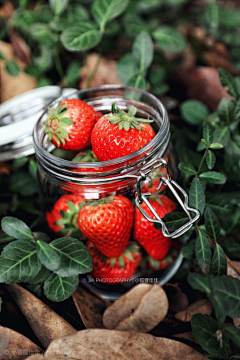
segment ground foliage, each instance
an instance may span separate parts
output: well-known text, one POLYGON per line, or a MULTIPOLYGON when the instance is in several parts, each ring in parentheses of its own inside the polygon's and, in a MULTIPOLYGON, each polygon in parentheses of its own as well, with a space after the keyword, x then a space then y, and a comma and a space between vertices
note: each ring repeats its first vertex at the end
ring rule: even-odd
MULTIPOLYGON (((93 71, 88 74, 86 86, 90 86, 102 58, 115 61, 118 79, 124 84, 147 90, 159 97, 167 107, 171 121, 172 142, 179 166, 179 181, 189 194, 190 205, 199 209, 202 218, 187 234, 187 244, 184 249, 184 260, 180 269, 165 289, 172 304, 166 321, 152 332, 155 336, 174 336, 177 328, 180 334, 191 330, 196 342, 190 340, 190 344, 210 359, 240 359, 240 330, 234 326, 240 316, 240 273, 239 269, 240 253, 240 86, 239 39, 240 1, 137 0, 53 1, 35 1, 0 1, 1 39, 12 44, 16 54, 26 64, 22 70, 16 61, 1 57, 7 72, 15 77, 21 70, 37 78, 37 86, 53 84, 78 87, 87 58, 94 52, 98 54, 93 71), (174 296, 182 300, 184 292, 192 303, 200 299, 209 299, 213 309, 212 313, 197 313, 191 317, 191 328, 186 328, 184 321, 177 322, 173 314, 181 310, 174 308, 174 296)), ((0 212, 2 219, 2 231, 0 235, 0 282, 25 282, 26 287, 45 300, 59 301, 67 298, 77 289, 78 275, 82 273, 81 251, 87 251, 76 247, 75 239, 70 239, 75 252, 70 265, 60 252, 61 240, 55 240, 45 227, 37 194, 35 157, 31 156, 0 164, 0 212), (19 253, 14 252, 14 247, 27 249, 28 259, 19 259, 19 253), (8 252, 17 255, 15 259, 8 260, 8 252), (32 262, 31 273, 26 269, 32 262), (61 282, 62 293, 57 292, 61 282), (18 270, 24 265, 26 272, 18 270), (16 228, 25 232, 23 236, 16 228), (45 254, 52 253, 51 259, 45 254)), ((187 219, 180 212, 164 217, 172 231, 187 219)), ((68 321, 81 330, 83 325, 70 319, 73 303, 69 303, 68 321)), ((4 313, 4 301, 0 300, 0 306, 4 313)), ((60 306, 60 314, 66 316, 60 306)))

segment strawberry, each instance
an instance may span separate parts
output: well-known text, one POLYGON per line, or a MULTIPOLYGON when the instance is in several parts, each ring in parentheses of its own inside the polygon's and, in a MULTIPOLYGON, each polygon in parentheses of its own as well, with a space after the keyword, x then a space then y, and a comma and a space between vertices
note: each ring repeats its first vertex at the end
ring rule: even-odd
POLYGON ((176 259, 178 253, 176 249, 171 249, 170 253, 163 259, 159 261, 155 260, 149 255, 148 254, 145 260, 146 267, 155 271, 163 270, 168 267, 172 265, 176 259))
POLYGON ((132 203, 125 197, 121 195, 116 195, 111 197, 106 197, 89 203, 82 207, 79 213, 77 221, 80 230, 87 238, 91 240, 99 251, 107 257, 111 258, 120 256, 128 244, 133 224, 134 209, 132 203))
POLYGON ((55 146, 65 150, 79 151, 88 148, 90 144, 92 128, 99 117, 100 113, 96 111, 87 103, 79 99, 67 99, 59 103, 59 104, 54 110, 49 107, 48 114, 48 119, 42 124, 46 125, 44 132, 48 134, 48 141, 52 141, 55 146))
POLYGON ((88 149, 83 151, 82 151, 77 154, 72 160, 74 162, 98 162, 98 160, 94 153, 92 149, 88 149))
MULTIPOLYGON (((147 252, 153 259, 158 261, 164 259, 168 253, 171 247, 172 240, 163 236, 162 232, 154 227, 154 223, 149 222, 141 213, 136 207, 135 212, 135 217, 133 237, 147 252)), ((151 204, 161 218, 163 218, 167 213, 172 212, 176 210, 176 206, 174 202, 164 195, 156 195, 153 199, 149 199, 150 204, 151 204)), ((142 207, 149 217, 155 219, 155 217, 151 211, 148 207, 144 201, 142 207)))
POLYGON ((86 245, 91 253, 93 260, 93 269, 91 273, 92 276, 97 279, 101 279, 101 282, 111 284, 115 284, 123 282, 127 279, 131 278, 135 273, 141 259, 141 255, 139 245, 130 242, 128 246, 118 258, 108 258, 101 253, 94 245, 89 239, 86 244, 86 245))
POLYGON ((73 195, 62 195, 57 201, 54 206, 52 211, 46 213, 46 217, 48 224, 49 228, 59 235, 64 236, 71 236, 76 237, 82 240, 85 239, 83 235, 80 231, 77 224, 77 218, 80 208, 80 206, 84 198, 83 196, 73 195))
MULTIPOLYGON (((150 192, 151 194, 163 192, 162 191, 167 187, 164 185, 163 184, 159 190, 157 190, 157 186, 158 186, 160 181, 160 177, 163 176, 167 178, 167 169, 163 167, 161 167, 157 169, 150 175, 152 176, 148 176, 146 181, 143 185, 141 191, 143 192, 141 193, 150 192)), ((167 157, 165 160, 168 161, 167 157)))
POLYGON ((154 121, 148 119, 136 118, 135 115, 137 111, 137 107, 130 106, 128 113, 118 108, 115 108, 115 102, 112 106, 112 113, 104 115, 98 120, 93 129, 91 137, 91 142, 93 150, 99 161, 105 161, 114 159, 128 155, 140 149, 150 142, 154 138, 155 134, 153 128, 147 123, 154 121))

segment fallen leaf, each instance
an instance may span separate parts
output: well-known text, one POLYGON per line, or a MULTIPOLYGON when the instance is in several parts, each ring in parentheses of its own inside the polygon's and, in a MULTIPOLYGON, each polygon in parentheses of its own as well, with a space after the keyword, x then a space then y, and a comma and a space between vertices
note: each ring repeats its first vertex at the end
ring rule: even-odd
POLYGON ((160 323, 165 317, 168 311, 168 299, 166 294, 162 287, 156 284, 152 285, 148 284, 139 284, 147 286, 143 287, 137 286, 124 295, 106 310, 107 316, 104 312, 103 321, 104 326, 109 325, 111 329, 126 331, 149 332, 160 323), (117 319, 117 322, 114 320, 117 319))
POLYGON ((122 85, 117 75, 116 67, 117 63, 115 60, 111 60, 104 58, 99 58, 99 54, 95 53, 91 53, 93 54, 88 55, 86 63, 81 70, 81 77, 80 88, 82 89, 87 87, 91 87, 100 86, 106 84, 117 84, 122 85), (94 73, 94 75, 89 83, 88 82, 89 76, 94 73), (95 72, 95 68, 97 69, 95 72))
POLYGON ((76 360, 101 360, 105 359, 112 360, 122 360, 131 358, 131 360, 177 360, 181 359, 194 360, 207 360, 204 356, 186 344, 171 339, 163 338, 158 338, 148 334, 132 332, 125 332, 113 330, 101 329, 91 329, 77 332, 73 335, 54 340, 49 346, 44 355, 44 359, 52 360, 53 356, 58 354, 65 355, 65 359, 68 359, 72 357, 76 360))
POLYGON ((5 175, 10 176, 11 170, 10 164, 6 162, 0 162, 0 174, 4 174, 5 175))
POLYGON ((27 359, 32 360, 44 360, 44 356, 39 354, 35 354, 37 355, 32 355, 26 358, 26 360, 29 360, 27 359))
POLYGON ((81 318, 86 328, 104 328, 103 324, 102 319, 103 314, 106 308, 112 304, 108 301, 96 294, 94 294, 82 286, 79 285, 76 291, 72 296, 76 307, 81 318))
POLYGON ((188 306, 186 309, 175 314, 175 318, 179 320, 184 322, 188 322, 191 321, 192 316, 198 313, 209 315, 211 315, 212 311, 212 307, 210 301, 206 299, 202 299, 202 300, 197 301, 188 306))
POLYGON ((110 329, 114 329, 121 321, 132 313, 138 306, 143 296, 149 291, 152 286, 151 284, 146 284, 142 283, 135 286, 133 288, 123 295, 110 306, 106 309, 103 315, 103 324, 105 328, 110 329))
POLYGON ((0 17, 4 17, 9 18, 13 15, 14 11, 14 7, 11 1, 5 1, 3 5, 0 8, 0 17))
MULTIPOLYGON (((5 70, 5 61, 0 59, 0 75, 1 73, 0 82, 0 102, 3 102, 13 97, 35 88, 36 87, 37 79, 28 75, 22 71, 16 77, 8 74, 5 70)), ((8 60, 15 60, 18 64, 22 70, 26 64, 17 59, 14 54, 13 45, 2 41, 0 41, 0 51, 4 57, 8 60)))
POLYGON ((70 324, 57 314, 49 307, 43 302, 31 293, 22 287, 16 284, 12 284, 8 285, 5 285, 7 290, 12 296, 20 309, 27 320, 33 331, 45 349, 51 341, 62 336, 69 335, 75 333, 76 331, 70 324))
POLYGON ((25 64, 30 64, 32 61, 31 51, 25 40, 20 36, 13 33, 10 35, 10 39, 13 47, 14 55, 25 64))
POLYGON ((239 72, 234 66, 231 61, 231 58, 226 47, 223 43, 215 43, 211 49, 205 52, 204 52, 203 56, 204 58, 211 67, 217 68, 222 67, 228 71, 234 76, 239 76, 239 72))
POLYGON ((34 354, 38 352, 40 353, 43 351, 39 347, 26 337, 11 329, 1 326, 0 327, 0 359, 3 360, 15 359, 16 360, 21 359, 25 359, 30 353, 34 354))
POLYGON ((217 69, 210 67, 203 67, 188 67, 182 68, 174 74, 173 78, 178 82, 182 83, 186 89, 186 97, 192 99, 198 100, 204 102, 211 110, 215 110, 223 97, 225 97, 229 99, 233 99, 222 86, 219 78, 217 69))
POLYGON ((171 299, 170 304, 170 309, 174 311, 179 312, 186 309, 188 307, 189 303, 188 296, 187 298, 186 294, 180 291, 181 292, 177 292, 171 299))
POLYGON ((192 342, 197 343, 197 342, 192 332, 190 331, 191 332, 187 332, 176 334, 173 336, 180 339, 188 340, 192 342))

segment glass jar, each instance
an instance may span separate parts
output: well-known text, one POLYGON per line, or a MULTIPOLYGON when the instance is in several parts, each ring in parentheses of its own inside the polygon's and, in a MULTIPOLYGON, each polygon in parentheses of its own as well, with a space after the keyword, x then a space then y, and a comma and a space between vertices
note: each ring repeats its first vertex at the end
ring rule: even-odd
MULTIPOLYGON (((47 111, 45 111, 37 122, 34 129, 34 143, 38 167, 39 190, 43 211, 46 216, 51 212, 55 204, 61 196, 70 194, 89 200, 96 200, 115 195, 121 195, 131 200, 135 199, 135 204, 143 215, 151 222, 161 223, 164 236, 171 238, 176 238, 189 229, 198 218, 199 214, 197 210, 188 207, 186 193, 171 178, 171 173, 168 163, 164 159, 167 155, 170 142, 170 125, 167 112, 159 99, 147 92, 129 87, 116 85, 107 85, 74 92, 66 97, 60 97, 49 106, 54 109, 60 101, 67 98, 84 100, 96 110, 104 114, 109 113, 113 102, 118 107, 126 111, 132 105, 137 108, 137 117, 154 119, 152 126, 156 135, 147 145, 132 154, 109 161, 99 162, 75 162, 56 157, 51 153, 55 148, 53 144, 47 142, 47 137, 44 131, 45 127, 43 123, 47 117, 47 111), (141 189, 142 184, 153 170, 161 167, 166 167, 168 176, 159 178, 160 184, 168 187, 188 216, 189 222, 173 233, 169 232, 160 218, 147 199, 148 194, 142 194, 141 189), (155 216, 155 220, 148 216, 141 205, 144 201, 155 216), (184 202, 179 195, 179 191, 184 197, 184 202), (193 212, 195 216, 191 217, 193 212)), ((181 247, 173 264, 164 270, 157 272, 150 270, 138 270, 130 280, 115 285, 98 282, 89 275, 84 276, 82 280, 88 287, 92 287, 102 295, 110 300, 114 300, 136 283, 141 282, 157 282, 161 285, 165 284, 177 271, 182 261, 182 252, 181 247)), ((71 221, 76 223, 76 218, 71 221)))

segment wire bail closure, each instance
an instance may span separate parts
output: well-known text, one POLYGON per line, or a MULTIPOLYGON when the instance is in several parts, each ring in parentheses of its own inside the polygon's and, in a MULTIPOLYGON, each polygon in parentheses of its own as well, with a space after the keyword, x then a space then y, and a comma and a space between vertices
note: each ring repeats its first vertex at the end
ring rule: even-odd
POLYGON ((176 238, 182 235, 189 230, 192 226, 200 217, 200 212, 196 209, 189 207, 188 202, 188 196, 184 189, 177 184, 171 177, 170 167, 167 161, 163 158, 159 158, 157 164, 153 165, 154 170, 160 167, 165 167, 167 170, 167 178, 163 176, 160 177, 160 181, 157 187, 159 191, 163 184, 168 187, 188 217, 189 221, 178 229, 171 233, 170 233, 165 224, 151 204, 146 197, 151 195, 151 193, 141 193, 141 182, 146 180, 147 175, 149 175, 153 170, 140 171, 139 174, 140 174, 137 178, 137 191, 136 195, 135 202, 138 208, 141 213, 148 221, 161 224, 162 228, 162 232, 165 237, 170 238, 176 238), (141 206, 143 200, 156 218, 157 219, 153 219, 148 216, 141 206), (176 190, 176 189, 184 196, 184 202, 181 198, 176 190), (193 218, 191 213, 196 214, 193 218))

